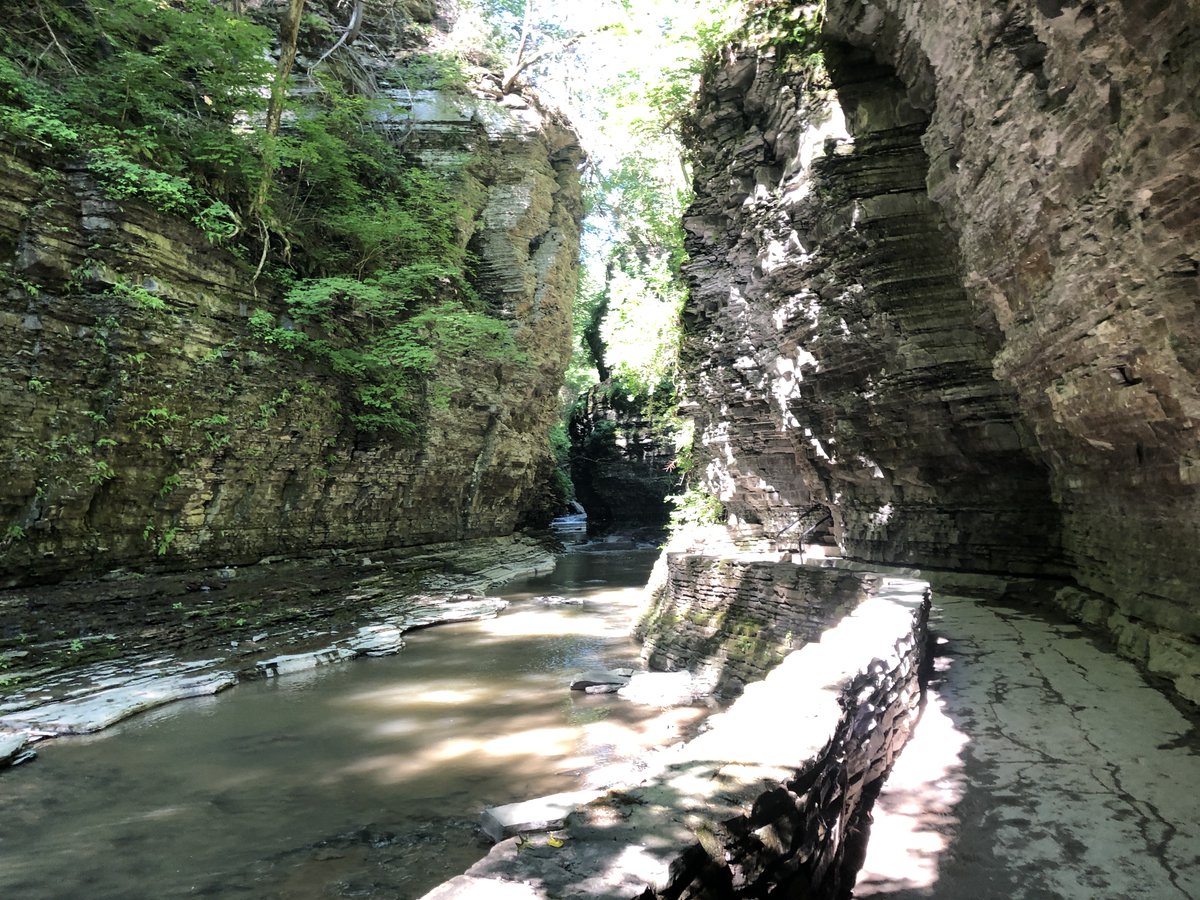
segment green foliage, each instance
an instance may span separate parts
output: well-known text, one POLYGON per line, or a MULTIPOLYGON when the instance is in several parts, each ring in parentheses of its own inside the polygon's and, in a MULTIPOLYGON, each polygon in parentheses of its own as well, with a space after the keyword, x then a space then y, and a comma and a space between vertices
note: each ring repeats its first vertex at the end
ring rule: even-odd
POLYGON ((746 21, 735 37, 755 44, 775 47, 785 62, 795 69, 803 69, 815 74, 823 74, 823 55, 820 45, 820 35, 825 13, 825 0, 796 4, 780 4, 763 0, 757 0, 750 5, 746 21))
POLYGON ((824 82, 824 63, 819 38, 824 15, 824 2, 785 4, 772 0, 750 0, 746 4, 713 1, 710 15, 700 18, 691 30, 676 35, 674 56, 663 54, 669 61, 652 77, 643 77, 626 85, 626 104, 643 106, 642 126, 649 130, 662 130, 682 134, 695 126, 691 122, 696 88, 701 77, 711 75, 720 62, 722 49, 733 43, 774 47, 781 62, 795 71, 803 71, 811 82, 824 82))
MULTIPOLYGON (((112 198, 140 197, 167 211, 202 216, 206 222, 227 217, 219 203, 232 211, 232 198, 245 196, 245 187, 258 170, 256 138, 243 124, 263 108, 260 88, 269 74, 270 32, 205 0, 87 0, 50 6, 35 2, 14 13, 15 20, 0 35, 0 122, 12 135, 48 150, 85 156, 91 169, 112 198)), ((229 233, 226 225, 213 233, 229 233)))
POLYGON ((184 178, 167 173, 133 161, 118 146, 99 146, 91 149, 88 155, 89 169, 95 174, 110 198, 118 200, 129 197, 142 197, 161 210, 174 213, 185 213, 197 207, 197 190, 184 178))
POLYGON ((162 556, 168 552, 173 544, 177 535, 177 528, 171 527, 163 531, 155 543, 155 548, 157 555, 162 556))
POLYGON ((154 312, 161 312, 167 310, 167 305, 165 301, 142 285, 133 284, 126 280, 122 280, 113 285, 110 291, 111 295, 122 299, 144 310, 154 312))
POLYGON ((277 139, 279 170, 270 201, 277 226, 285 231, 292 245, 304 251, 302 260, 295 257, 303 275, 316 276, 350 272, 357 278, 395 270, 394 278, 407 277, 409 290, 431 292, 440 277, 464 281, 465 252, 457 239, 464 214, 447 177, 414 167, 374 124, 380 114, 376 103, 362 96, 349 94, 334 81, 319 81, 321 90, 297 112, 294 127, 277 139), (435 267, 426 273, 410 268, 420 260, 435 267))
POLYGON ((469 83, 460 58, 452 54, 439 51, 430 52, 412 52, 406 55, 389 70, 388 77, 409 89, 428 89, 455 92, 467 92, 469 83))
POLYGON ((672 531, 689 526, 715 524, 725 521, 726 512, 720 500, 700 487, 691 487, 682 494, 667 498, 674 506, 670 519, 672 531))
MULTIPOLYGON (((268 259, 267 273, 286 292, 282 310, 254 312, 249 331, 273 352, 300 357, 338 376, 350 422, 360 430, 414 435, 429 404, 448 403, 450 386, 435 378, 442 363, 469 354, 485 360, 522 361, 506 323, 489 317, 469 285, 465 211, 455 179, 416 168, 379 124, 383 117, 377 103, 318 73, 314 90, 292 104, 279 135, 263 134, 274 35, 212 0, 81 0, 55 5, 31 0, 0 33, 0 127, 18 140, 57 158, 82 158, 109 198, 145 201, 166 213, 187 218, 214 243, 262 240, 285 251, 268 259), (268 184, 265 208, 257 205, 260 184, 268 184)), ((221 422, 191 422, 193 434, 177 435, 179 417, 159 400, 133 421, 148 448, 178 444, 178 452, 219 451, 230 442, 221 422)), ((466 88, 463 68, 450 53, 413 53, 400 60, 392 78, 417 88, 466 88)), ((167 301, 135 280, 123 279, 107 293, 142 311, 166 311, 167 301)), ((316 47, 334 39, 321 17, 309 14, 302 23, 303 39, 316 47)), ((94 342, 107 354, 110 340, 99 328, 94 342)), ((141 360, 128 355, 121 364, 132 374, 141 360)), ((48 385, 33 377, 28 389, 39 394, 48 385)), ((243 246, 243 255, 258 257, 262 247, 243 246)), ((91 476, 101 484, 108 473, 98 468, 91 476)))
POLYGON ((559 421, 552 426, 549 438, 551 450, 558 465, 568 465, 571 446, 569 436, 565 424, 559 421))
POLYGON ((234 238, 240 229, 238 216, 228 204, 219 200, 213 200, 192 218, 192 222, 203 232, 210 242, 216 244, 234 238))
POLYGON ((171 494, 181 483, 181 477, 177 474, 172 474, 165 477, 163 482, 159 490, 159 496, 164 499, 171 494))
POLYGON ((523 363, 524 357, 516 348, 507 324, 492 318, 478 308, 478 301, 449 297, 434 304, 413 309, 412 273, 396 271, 363 280, 335 276, 298 283, 287 296, 290 320, 280 321, 263 310, 255 310, 250 319, 251 332, 267 344, 323 363, 350 383, 353 401, 350 419, 357 428, 371 432, 390 432, 405 438, 415 436, 425 399, 445 405, 449 397, 427 389, 441 365, 469 353, 477 359, 523 363))
POLYGON ((116 477, 116 473, 112 466, 107 462, 102 460, 93 460, 91 468, 88 477, 89 482, 96 485, 101 485, 110 480, 116 477))
POLYGON ((630 420, 640 418, 648 420, 662 431, 674 433, 677 398, 673 383, 665 377, 655 384, 648 384, 636 373, 628 374, 616 373, 599 389, 607 399, 608 403, 620 417, 630 420))
POLYGON ((551 450, 555 461, 555 468, 552 475, 551 492, 556 504, 559 508, 565 508, 568 502, 575 498, 575 488, 569 474, 571 449, 571 443, 565 423, 558 421, 552 426, 549 437, 551 450))
MULTIPOLYGON (((150 544, 157 555, 162 556, 167 554, 175 541, 178 531, 178 527, 167 527, 160 532, 152 519, 148 519, 142 533, 143 540, 150 544)), ((176 603, 172 608, 182 608, 182 603, 176 603)))

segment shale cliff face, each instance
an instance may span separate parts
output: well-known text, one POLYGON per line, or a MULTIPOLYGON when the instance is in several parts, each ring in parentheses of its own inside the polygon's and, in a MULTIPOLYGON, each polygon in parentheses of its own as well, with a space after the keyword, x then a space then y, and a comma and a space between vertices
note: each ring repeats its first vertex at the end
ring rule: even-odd
POLYGON ((448 167, 457 159, 463 198, 474 215, 463 237, 480 256, 478 288, 496 315, 508 321, 524 359, 500 362, 462 358, 443 365, 438 381, 452 392, 446 408, 431 407, 422 438, 405 444, 355 432, 340 411, 340 382, 320 366, 269 351, 248 335, 247 318, 256 307, 280 314, 284 307, 268 286, 249 287, 253 267, 212 246, 185 221, 173 219, 134 201, 108 201, 82 169, 55 178, 29 150, 0 144, 0 412, 7 427, 0 439, 0 580, 7 584, 157 564, 176 568, 254 561, 267 556, 301 556, 324 549, 373 550, 510 533, 530 511, 553 466, 546 436, 556 414, 556 393, 568 360, 581 204, 577 168, 581 156, 573 130, 518 97, 418 92, 398 100, 393 125, 404 130, 411 150, 428 165, 448 167))
POLYGON ((1200 230, 1200 59, 1196 7, 1185 3, 924 2, 829 0, 822 34, 833 91, 814 88, 804 64, 784 46, 746 47, 705 83, 696 124, 697 200, 689 216, 692 300, 688 310, 690 393, 711 457, 709 473, 739 535, 792 547, 826 513, 845 555, 868 561, 1042 578, 1066 608, 1113 631, 1123 648, 1200 700, 1200 611, 1189 587, 1200 579, 1197 447, 1200 230))

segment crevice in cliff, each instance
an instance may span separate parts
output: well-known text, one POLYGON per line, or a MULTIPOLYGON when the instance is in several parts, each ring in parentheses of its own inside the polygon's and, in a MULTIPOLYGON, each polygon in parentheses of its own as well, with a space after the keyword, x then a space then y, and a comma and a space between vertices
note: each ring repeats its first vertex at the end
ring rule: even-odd
POLYGON ((930 116, 912 107, 894 71, 851 47, 831 45, 825 56, 853 141, 847 151, 815 162, 815 176, 831 186, 829 200, 850 206, 854 249, 833 264, 838 282, 858 285, 867 298, 866 330, 893 342, 881 371, 866 374, 874 380, 877 397, 855 409, 844 407, 851 417, 869 416, 861 432, 862 454, 874 460, 884 477, 874 479, 883 490, 863 508, 870 491, 861 489, 844 516, 847 553, 870 560, 920 562, 970 570, 1044 574, 1055 571, 1059 527, 1046 472, 1031 453, 1032 440, 1017 411, 1015 394, 992 376, 992 359, 1000 345, 1000 332, 990 312, 975 305, 965 290, 955 237, 924 187, 930 163, 920 143, 930 116), (870 507, 891 509, 885 521, 872 511, 873 521, 861 519, 870 507))
POLYGON ((495 450, 501 417, 500 411, 494 408, 488 410, 486 423, 483 434, 480 450, 475 460, 463 505, 462 521, 460 537, 465 538, 472 536, 473 516, 477 510, 477 506, 482 480, 486 471, 492 460, 495 450))

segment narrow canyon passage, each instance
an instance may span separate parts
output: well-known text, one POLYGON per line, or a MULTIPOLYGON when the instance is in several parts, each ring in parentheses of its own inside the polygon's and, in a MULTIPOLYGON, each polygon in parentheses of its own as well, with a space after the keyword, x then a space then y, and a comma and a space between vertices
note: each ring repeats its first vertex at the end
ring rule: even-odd
POLYGON ((1125 898, 1192 898, 1200 896, 1200 823, 1194 795, 1200 780, 1200 748, 1195 719, 1180 712, 1129 663, 1098 647, 1073 624, 1046 620, 1036 613, 943 596, 936 603, 930 626, 936 637, 935 670, 923 716, 878 799, 866 860, 853 896, 904 900, 971 897, 975 900, 1085 900, 1125 898))

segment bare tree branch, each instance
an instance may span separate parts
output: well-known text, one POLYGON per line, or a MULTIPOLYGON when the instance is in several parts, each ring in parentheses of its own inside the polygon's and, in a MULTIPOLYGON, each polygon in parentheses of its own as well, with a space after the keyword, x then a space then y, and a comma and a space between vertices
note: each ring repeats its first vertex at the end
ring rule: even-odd
POLYGON ((355 2, 347 29, 333 46, 323 53, 317 61, 307 69, 309 75, 338 49, 351 43, 356 39, 362 28, 365 6, 365 0, 355 0, 355 2))
POLYGON ((38 14, 46 28, 52 40, 53 44, 59 51, 66 63, 76 75, 80 74, 79 70, 74 64, 66 50, 60 42, 40 6, 37 7, 38 14))
POLYGON ((579 32, 561 41, 556 42, 540 52, 530 56, 525 56, 521 52, 505 72, 501 84, 502 91, 506 93, 510 91, 521 74, 545 60, 565 51, 586 38, 603 32, 615 27, 615 25, 607 25, 588 32, 579 32))

